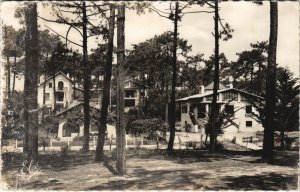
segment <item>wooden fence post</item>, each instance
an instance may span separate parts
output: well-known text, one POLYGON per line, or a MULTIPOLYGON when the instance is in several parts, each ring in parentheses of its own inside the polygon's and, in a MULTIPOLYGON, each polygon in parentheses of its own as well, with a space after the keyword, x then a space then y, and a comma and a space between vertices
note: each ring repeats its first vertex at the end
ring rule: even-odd
POLYGON ((52 138, 50 138, 50 146, 52 149, 52 138))
POLYGON ((179 135, 178 134, 179 147, 180 150, 181 148, 181 140, 179 135))
POLYGON ((69 138, 68 136, 67 143, 68 148, 70 144, 69 142, 69 138))
POLYGON ((17 150, 18 146, 18 140, 15 140, 15 147, 17 150))
POLYGON ((143 137, 141 137, 141 146, 143 146, 143 137))
POLYGON ((157 136, 156 138, 157 150, 159 149, 159 141, 157 136))

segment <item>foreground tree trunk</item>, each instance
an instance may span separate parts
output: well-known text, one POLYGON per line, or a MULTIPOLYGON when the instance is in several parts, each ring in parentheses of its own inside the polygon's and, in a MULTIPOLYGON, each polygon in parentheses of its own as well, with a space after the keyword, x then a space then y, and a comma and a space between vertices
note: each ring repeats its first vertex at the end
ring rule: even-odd
POLYGON ((16 59, 17 55, 16 57, 16 52, 15 50, 14 57, 14 61, 13 74, 13 78, 12 93, 12 97, 11 97, 13 101, 13 99, 15 89, 15 85, 16 71, 16 59))
POLYGON ((212 106, 211 115, 212 121, 211 119, 212 125, 211 123, 210 141, 210 150, 213 154, 215 152, 216 136, 216 124, 218 116, 219 109, 217 105, 217 92, 219 88, 219 34, 218 23, 219 18, 218 1, 216 1, 215 4, 215 15, 214 19, 215 29, 214 35, 215 39, 215 63, 214 78, 213 95, 212 106))
POLYGON ((125 143, 125 139, 126 131, 125 133, 124 114, 124 71, 123 67, 125 59, 125 36, 124 32, 125 24, 125 5, 126 4, 122 3, 118 6, 117 27, 117 111, 116 134, 116 159, 116 167, 118 174, 122 175, 126 174, 126 158, 125 143))
POLYGON ((103 84, 103 93, 101 110, 100 119, 100 125, 98 131, 98 137, 96 151, 95 160, 98 161, 103 160, 104 156, 103 148, 104 148, 105 139, 105 135, 107 128, 107 124, 106 126, 107 120, 108 108, 110 97, 110 87, 112 71, 112 65, 113 43, 114 34, 115 16, 115 8, 114 4, 111 4, 110 7, 109 31, 108 43, 107 47, 106 56, 106 62, 104 79, 103 84))
POLYGON ((267 74, 266 89, 266 95, 265 99, 266 103, 265 110, 264 136, 263 145, 263 151, 262 156, 263 160, 268 161, 266 162, 272 163, 273 159, 274 137, 274 130, 275 102, 276 104, 275 95, 276 72, 276 58, 277 46, 278 24, 278 6, 277 2, 270 1, 270 35, 269 39, 268 58, 267 74))
POLYGON ((89 100, 90 95, 89 91, 90 87, 90 75, 91 77, 90 67, 88 63, 87 41, 87 23, 86 4, 84 1, 83 4, 82 11, 83 15, 82 20, 83 20, 82 24, 83 30, 83 55, 84 75, 84 136, 83 147, 82 149, 84 152, 89 151, 89 146, 90 128, 90 111, 89 100))
POLYGON ((176 2, 175 12, 174 23, 174 31, 173 50, 173 58, 172 63, 173 67, 172 74, 172 88, 170 106, 169 110, 170 109, 169 113, 170 115, 169 122, 170 132, 170 136, 168 144, 167 151, 171 153, 173 150, 174 141, 175 137, 175 126, 176 116, 175 99, 175 95, 176 89, 175 91, 177 72, 177 38, 178 18, 179 2, 176 2))
POLYGON ((25 136, 24 149, 25 155, 28 160, 32 160, 37 163, 38 155, 38 112, 37 95, 38 73, 38 55, 39 57, 38 48, 38 41, 37 18, 37 3, 30 3, 25 9, 25 21, 26 25, 25 42, 25 71, 24 94, 24 112, 25 136))

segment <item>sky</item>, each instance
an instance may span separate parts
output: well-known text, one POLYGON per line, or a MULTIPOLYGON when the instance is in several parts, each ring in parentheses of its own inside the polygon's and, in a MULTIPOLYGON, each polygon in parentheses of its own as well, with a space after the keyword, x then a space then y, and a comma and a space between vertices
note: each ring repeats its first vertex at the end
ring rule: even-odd
MULTIPOLYGON (((220 43, 220 52, 224 52, 229 61, 235 61, 237 58, 236 53, 251 49, 250 44, 259 41, 267 41, 269 37, 269 28, 270 24, 269 13, 269 3, 265 1, 261 7, 253 3, 244 1, 232 2, 220 2, 220 17, 231 26, 234 30, 232 39, 220 43)), ((287 66, 298 78, 299 74, 299 17, 299 2, 292 2, 286 1, 278 3, 279 22, 278 31, 277 63, 281 66, 287 66)), ((208 58, 213 52, 214 46, 214 36, 210 33, 214 30, 213 21, 213 15, 206 13, 185 14, 179 25, 179 37, 188 40, 188 43, 192 45, 192 54, 200 53, 204 53, 204 58, 208 58)), ((144 41, 169 30, 173 30, 173 24, 170 20, 160 17, 154 12, 150 12, 146 11, 145 14, 137 15, 135 11, 131 10, 126 10, 125 31, 125 43, 126 49, 130 49, 133 45, 144 41)), ((18 2, 3 2, 1 5, 1 14, 2 23, 8 25, 12 25, 17 28, 21 27, 17 19, 14 18, 14 12, 18 2)), ((43 30, 46 25, 65 37, 67 27, 59 24, 46 22, 39 19, 38 23, 43 30)), ((52 9, 43 6, 39 2, 38 11, 40 16, 47 18, 53 18, 50 13, 52 9)), ((70 38, 73 42, 81 43, 79 34, 75 31, 71 31, 70 38)), ((91 37, 88 42, 89 49, 96 48, 99 41, 91 37)), ((168 2, 155 2, 154 7, 164 10, 169 4, 168 2)), ((202 10, 206 11, 210 8, 195 6, 185 10, 189 11, 202 10)), ((74 49, 80 49, 75 46, 74 49)))

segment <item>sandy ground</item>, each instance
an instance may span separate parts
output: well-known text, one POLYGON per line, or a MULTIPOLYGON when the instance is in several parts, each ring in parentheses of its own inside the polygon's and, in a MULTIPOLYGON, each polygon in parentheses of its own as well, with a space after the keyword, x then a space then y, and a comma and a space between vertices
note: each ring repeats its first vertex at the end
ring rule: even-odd
POLYGON ((2 172, 2 182, 6 183, 8 189, 62 190, 169 190, 239 190, 293 190, 297 189, 298 175, 297 162, 298 164, 298 151, 280 151, 276 152, 276 158, 273 165, 260 162, 259 152, 247 151, 225 151, 214 154, 211 154, 205 151, 178 150, 172 155, 166 154, 164 150, 159 151, 155 150, 129 150, 127 154, 127 175, 123 176, 117 176, 115 169, 115 164, 111 152, 107 151, 107 157, 105 162, 96 163, 93 159, 94 155, 92 152, 83 154, 79 152, 70 152, 69 156, 63 157, 57 152, 51 152, 41 153, 39 162, 40 170, 26 175, 21 174, 18 170, 22 167, 22 159, 19 154, 8 153, 3 155, 4 165, 2 172))

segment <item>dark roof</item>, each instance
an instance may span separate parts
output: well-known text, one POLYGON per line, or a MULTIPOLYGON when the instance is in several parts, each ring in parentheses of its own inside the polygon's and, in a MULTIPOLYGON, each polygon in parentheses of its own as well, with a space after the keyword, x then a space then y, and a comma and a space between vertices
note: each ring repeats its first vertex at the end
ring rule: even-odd
MULTIPOLYGON (((203 88, 206 90, 213 90, 214 82, 211 83, 205 87, 203 88)), ((219 90, 224 89, 226 89, 226 86, 222 85, 224 84, 219 83, 219 90)))

